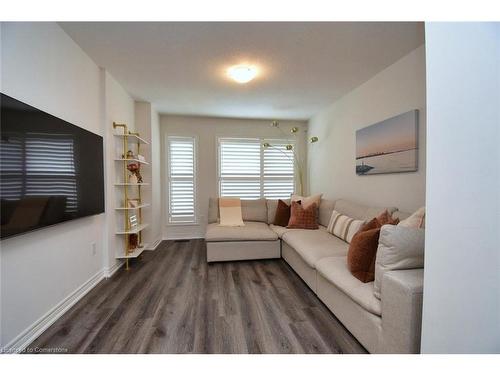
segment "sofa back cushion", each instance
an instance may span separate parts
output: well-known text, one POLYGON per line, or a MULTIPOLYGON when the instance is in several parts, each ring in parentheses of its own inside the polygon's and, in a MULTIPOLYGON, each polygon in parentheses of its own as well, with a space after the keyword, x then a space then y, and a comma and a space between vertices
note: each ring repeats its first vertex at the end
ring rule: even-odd
POLYGON ((334 209, 335 203, 335 201, 326 199, 321 199, 321 201, 319 207, 319 224, 326 227, 328 226, 334 209))
MULTIPOLYGON (((267 223, 269 224, 273 224, 275 219, 276 212, 278 201, 278 199, 268 199, 266 200, 267 210, 267 223)), ((288 205, 290 205, 290 199, 282 199, 282 201, 286 203, 288 205)))
POLYGON ((251 200, 241 200, 242 212, 243 220, 246 221, 262 222, 267 223, 268 217, 266 199, 262 198, 263 199, 251 200))
POLYGON ((353 202, 349 200, 344 199, 340 199, 335 201, 334 209, 338 212, 342 214, 346 215, 352 218, 362 220, 370 220, 375 217, 378 217, 382 213, 387 210, 391 214, 396 211, 396 207, 379 207, 369 206, 353 202))
POLYGON ((291 200, 296 202, 300 201, 302 205, 303 208, 306 209, 313 203, 315 203, 317 208, 319 207, 321 199, 323 194, 322 193, 308 196, 304 196, 293 194, 292 193, 291 200))
POLYGON ((419 268, 424 268, 424 254, 425 232, 423 229, 411 228, 401 226, 385 225, 381 229, 375 263, 375 271, 374 294, 377 298, 381 299, 381 287, 383 278, 385 273, 392 270, 399 270, 419 268))
MULTIPOLYGON (((243 221, 268 222, 268 212, 267 208, 266 199, 262 199, 252 200, 241 200, 241 205, 242 215, 243 221)), ((208 219, 208 223, 216 223, 219 218, 219 211, 218 198, 209 198, 208 219)))
POLYGON ((209 224, 218 222, 219 217, 219 213, 218 198, 209 198, 208 217, 208 222, 209 224))

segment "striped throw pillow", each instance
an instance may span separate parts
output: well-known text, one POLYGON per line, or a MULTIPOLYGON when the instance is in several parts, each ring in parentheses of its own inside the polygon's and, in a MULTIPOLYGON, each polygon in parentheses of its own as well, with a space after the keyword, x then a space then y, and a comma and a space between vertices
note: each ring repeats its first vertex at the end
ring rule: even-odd
POLYGON ((332 213, 327 230, 332 234, 349 243, 350 243, 353 237, 361 228, 365 222, 362 220, 357 220, 349 217, 338 212, 334 210, 332 213))

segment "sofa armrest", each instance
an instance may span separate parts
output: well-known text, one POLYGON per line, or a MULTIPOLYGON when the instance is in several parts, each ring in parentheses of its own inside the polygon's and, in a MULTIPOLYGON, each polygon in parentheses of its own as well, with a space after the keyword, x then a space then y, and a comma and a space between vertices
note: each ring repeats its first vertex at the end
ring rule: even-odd
POLYGON ((381 297, 382 311, 382 331, 379 352, 386 353, 420 353, 420 347, 423 292, 423 282, 424 268, 419 269, 403 270, 397 270, 386 272, 382 281, 382 293, 381 297))

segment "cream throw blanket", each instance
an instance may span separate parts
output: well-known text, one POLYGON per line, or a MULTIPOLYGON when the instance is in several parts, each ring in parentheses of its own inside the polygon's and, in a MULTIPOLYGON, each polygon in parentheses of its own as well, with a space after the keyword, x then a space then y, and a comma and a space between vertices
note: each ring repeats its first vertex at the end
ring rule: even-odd
POLYGON ((219 198, 220 226, 244 226, 242 218, 241 203, 240 198, 219 198))

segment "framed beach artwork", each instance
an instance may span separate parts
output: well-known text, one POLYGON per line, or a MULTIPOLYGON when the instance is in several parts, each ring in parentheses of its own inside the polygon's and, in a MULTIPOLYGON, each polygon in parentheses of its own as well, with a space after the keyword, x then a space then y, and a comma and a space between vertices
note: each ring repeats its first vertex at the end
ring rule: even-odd
POLYGON ((408 172, 413 172, 418 170, 418 110, 412 110, 407 112, 374 124, 356 131, 356 174, 361 175, 365 175, 408 172))

